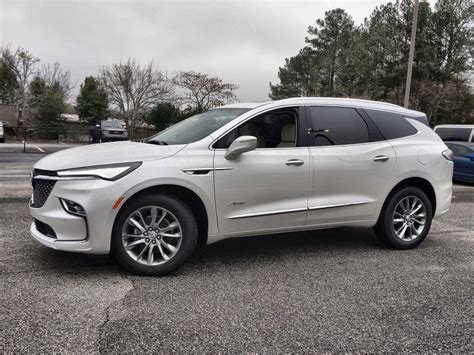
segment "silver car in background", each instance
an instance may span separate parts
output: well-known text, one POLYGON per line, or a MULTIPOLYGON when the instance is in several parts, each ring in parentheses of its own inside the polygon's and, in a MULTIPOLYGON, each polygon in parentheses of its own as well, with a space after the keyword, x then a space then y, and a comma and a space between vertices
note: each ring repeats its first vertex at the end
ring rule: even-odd
POLYGON ((297 98, 263 103, 241 103, 220 107, 189 118, 142 142, 121 142, 80 147, 62 151, 45 157, 33 167, 33 193, 30 210, 34 220, 31 226, 31 235, 42 244, 58 250, 101 254, 112 253, 122 266, 136 274, 163 275, 177 270, 191 254, 198 243, 208 244, 229 238, 255 235, 350 226, 375 228, 377 236, 388 246, 399 249, 410 249, 420 244, 428 234, 432 220, 448 211, 451 202, 453 166, 452 153, 435 133, 423 123, 425 114, 389 104, 361 100, 318 98, 297 98))
POLYGON ((128 139, 128 134, 127 130, 123 127, 119 121, 113 120, 102 120, 98 124, 91 128, 90 137, 91 143, 101 143, 113 141, 122 141, 128 139))

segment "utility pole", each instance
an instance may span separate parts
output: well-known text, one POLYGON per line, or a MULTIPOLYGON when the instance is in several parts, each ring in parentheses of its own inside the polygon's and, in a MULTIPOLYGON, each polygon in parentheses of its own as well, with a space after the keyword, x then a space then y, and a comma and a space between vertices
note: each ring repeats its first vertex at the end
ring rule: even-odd
POLYGON ((411 36, 411 40, 409 54, 408 65, 406 85, 405 92, 404 103, 404 107, 408 109, 409 103, 410 90, 411 82, 412 72, 414 52, 415 46, 416 34, 417 26, 417 22, 419 6, 419 0, 415 0, 415 3, 413 16, 411 36))

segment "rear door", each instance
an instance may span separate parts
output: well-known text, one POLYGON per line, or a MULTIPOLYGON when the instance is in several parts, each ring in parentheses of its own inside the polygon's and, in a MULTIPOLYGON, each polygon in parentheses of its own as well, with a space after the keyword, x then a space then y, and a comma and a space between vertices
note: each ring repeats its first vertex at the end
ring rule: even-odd
POLYGON ((308 225, 341 224, 357 221, 373 220, 377 202, 390 180, 395 163, 396 157, 394 150, 390 144, 386 142, 378 129, 368 117, 364 118, 365 112, 348 107, 323 107, 311 106, 307 108, 308 142, 312 164, 312 177, 309 200, 308 225))

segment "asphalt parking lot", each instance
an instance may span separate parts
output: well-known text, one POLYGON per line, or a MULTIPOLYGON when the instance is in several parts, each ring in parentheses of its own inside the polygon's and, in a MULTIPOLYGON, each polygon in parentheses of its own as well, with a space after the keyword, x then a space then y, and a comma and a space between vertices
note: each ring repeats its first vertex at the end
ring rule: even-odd
POLYGON ((452 208, 448 214, 434 221, 430 235, 418 249, 407 251, 388 250, 377 242, 371 229, 342 229, 229 240, 199 248, 187 264, 175 275, 161 278, 139 277, 123 273, 111 258, 59 252, 45 248, 33 241, 29 234, 30 219, 27 206, 29 187, 28 175, 33 163, 46 153, 24 154, 0 150, 0 266, 2 314, 0 352, 120 352, 124 351, 189 352, 319 352, 327 351, 376 352, 473 352, 473 295, 474 186, 455 185, 452 208))

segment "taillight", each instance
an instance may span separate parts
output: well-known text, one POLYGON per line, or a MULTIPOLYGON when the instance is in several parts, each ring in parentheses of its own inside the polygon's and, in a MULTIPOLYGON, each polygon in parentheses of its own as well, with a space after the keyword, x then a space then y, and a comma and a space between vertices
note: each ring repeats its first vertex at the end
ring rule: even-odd
POLYGON ((445 159, 449 161, 453 161, 454 156, 453 152, 449 149, 444 151, 443 150, 442 154, 445 159))

